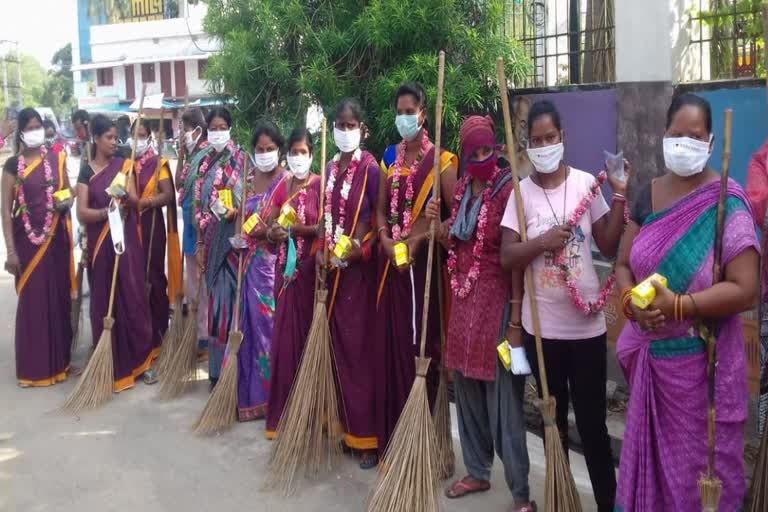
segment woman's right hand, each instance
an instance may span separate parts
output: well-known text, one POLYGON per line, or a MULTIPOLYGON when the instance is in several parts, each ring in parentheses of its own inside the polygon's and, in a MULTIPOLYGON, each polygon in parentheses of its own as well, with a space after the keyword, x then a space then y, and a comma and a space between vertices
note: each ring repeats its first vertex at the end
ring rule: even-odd
POLYGON ((270 229, 267 235, 268 239, 269 239, 275 242, 280 243, 284 241, 288 238, 288 234, 286 230, 281 227, 278 223, 274 223, 270 229))
POLYGON ((387 259, 393 263, 395 262, 394 247, 395 243, 393 239, 388 236, 382 236, 380 239, 381 246, 384 253, 387 259))
POLYGON ((15 276, 19 276, 21 272, 21 268, 20 261, 17 254, 14 252, 8 253, 7 258, 5 264, 5 270, 9 273, 15 276))
POLYGON ((557 225, 538 237, 539 242, 543 250, 550 251, 556 251, 561 249, 565 246, 572 235, 571 228, 566 225, 557 225))
POLYGON ((643 331, 654 331, 664 327, 666 323, 666 318, 660 309, 655 309, 649 308, 644 310, 639 308, 633 304, 630 304, 636 322, 643 331))
POLYGON ((428 203, 425 212, 426 218, 431 221, 435 221, 440 222, 440 199, 432 198, 428 203))

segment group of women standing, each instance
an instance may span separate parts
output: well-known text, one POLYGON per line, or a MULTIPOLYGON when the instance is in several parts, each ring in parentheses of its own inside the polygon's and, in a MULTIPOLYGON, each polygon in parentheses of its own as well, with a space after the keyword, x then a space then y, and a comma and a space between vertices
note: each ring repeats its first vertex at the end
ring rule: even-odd
MULTIPOLYGON (((696 481, 706 465, 706 358, 698 327, 704 321, 718 324, 716 475, 723 481, 722 510, 736 510, 744 494, 741 429, 746 419, 745 357, 738 313, 750 307, 756 292, 758 245, 749 204, 739 186, 730 181, 722 259, 725 279, 711 286, 718 175, 705 167, 713 146, 710 106, 690 93, 674 99, 669 111, 663 147, 667 173, 640 190, 632 210, 627 207, 628 161, 624 175, 594 176, 566 164, 560 114, 551 102, 533 103, 527 118, 527 154, 534 172, 520 183, 523 218, 519 218, 510 170, 497 149, 494 123, 489 117, 469 116, 460 127, 460 154, 436 153, 428 131, 427 97, 420 84, 403 84, 395 94, 396 126, 403 140, 387 148, 380 160, 361 148, 366 131, 361 104, 345 98, 335 109, 333 138, 338 151, 319 176, 311 173, 314 151, 312 135, 304 128, 293 130, 286 143, 276 125, 264 120, 255 129, 247 152, 230 138, 231 116, 225 109, 189 110, 183 116, 181 167, 175 181, 184 221, 182 250, 187 264, 186 297, 203 305, 198 320, 200 348, 209 347, 209 377, 214 385, 226 358, 226 341, 233 326, 239 250, 245 255, 240 319, 244 340, 239 353, 238 412, 241 421, 266 418, 266 435, 273 439, 299 365, 312 319, 317 278, 325 274, 344 445, 359 453, 361 468, 374 467, 388 443, 412 385, 423 308, 428 307, 427 356, 433 358, 427 384, 433 405, 441 365, 452 369, 460 439, 467 475, 445 489, 448 499, 489 490, 494 451, 501 458, 516 512, 537 510, 529 495, 529 465, 523 404, 526 373, 539 379, 526 269, 531 266, 549 387, 557 402, 557 424, 567 453, 568 405, 571 401, 599 511, 695 510, 700 507, 696 481), (617 257, 615 275, 628 321, 616 349, 631 392, 618 486, 606 423, 606 324, 602 313, 614 277, 603 287, 592 264, 592 241, 605 257, 617 257), (654 272, 669 279, 648 309, 632 305, 628 291, 654 272), (427 268, 428 227, 438 222, 439 260, 448 263, 427 268), (330 263, 323 259, 323 243, 331 253, 343 234, 352 241, 348 256, 330 263), (423 301, 426 274, 445 282, 445 296, 423 301), (285 205, 294 208, 295 222, 288 228, 276 222, 285 205), (496 353, 502 339, 510 344, 511 365, 504 366, 496 353), (432 197, 436 158, 442 199, 432 197), (410 265, 398 260, 395 245, 405 243, 410 265), (606 181, 614 192, 609 204, 600 188, 606 181), (447 305, 446 322, 441 324, 440 299, 447 305), (231 192, 232 204, 222 207, 225 189, 231 192), (529 238, 520 241, 523 221, 529 238)), ((58 262, 72 260, 65 204, 48 205, 53 188, 64 188, 62 157, 46 153, 37 137, 39 118, 18 122, 23 151, 5 167, 2 184, 3 224, 9 255, 5 268, 16 275, 19 300, 16 337, 19 384, 53 383, 64 378, 69 367, 71 271, 58 262), (47 325, 31 320, 43 308, 49 308, 47 325)), ((137 155, 138 189, 119 202, 126 218, 115 311, 116 390, 130 386, 150 365, 167 324, 168 300, 166 275, 145 270, 146 260, 159 265, 165 256, 140 248, 166 246, 165 232, 151 233, 151 216, 173 201, 174 188, 165 164, 145 152, 137 155)), ((98 116, 91 121, 95 152, 89 168, 78 180, 78 216, 88 230, 94 340, 100 332, 115 253, 107 223, 111 199, 103 190, 132 164, 115 156, 115 126, 98 116)))

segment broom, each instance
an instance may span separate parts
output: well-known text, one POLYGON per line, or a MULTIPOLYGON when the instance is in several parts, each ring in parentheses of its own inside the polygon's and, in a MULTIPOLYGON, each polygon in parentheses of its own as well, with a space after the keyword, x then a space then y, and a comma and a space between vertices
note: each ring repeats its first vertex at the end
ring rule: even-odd
MULTIPOLYGON (((112 328, 114 324, 113 309, 120 254, 115 254, 107 314, 103 322, 103 329, 92 356, 77 384, 62 406, 63 411, 76 412, 83 409, 90 409, 98 407, 112 398, 114 375, 112 344, 112 328)), ((144 90, 142 90, 138 119, 134 131, 131 161, 135 160, 137 129, 143 114, 144 90)), ((132 180, 133 164, 128 170, 127 185, 130 189, 132 180)))
MULTIPOLYGON (((234 310, 233 315, 234 322, 228 338, 228 356, 220 377, 201 414, 193 428, 194 433, 200 435, 206 435, 218 432, 231 427, 237 421, 238 379, 238 352, 243 340, 243 334, 240 330, 240 303, 243 268, 243 253, 246 249, 238 249, 238 263, 237 284, 234 310)), ((246 177, 248 173, 250 159, 245 157, 242 173, 242 195, 240 208, 241 222, 241 232, 244 222, 244 217, 247 201, 246 177)))
MULTIPOLYGON (((712 327, 702 329, 707 348, 708 409, 707 414, 708 450, 707 472, 700 477, 698 484, 702 505, 702 511, 707 512, 717 512, 722 490, 722 483, 715 474, 715 373, 717 356, 716 351, 716 329, 712 327)), ((731 147, 732 110, 727 108, 724 117, 724 144, 719 197, 717 207, 716 230, 713 258, 713 286, 721 282, 721 259, 725 214, 725 203, 727 196, 727 187, 731 147)))
MULTIPOLYGON (((153 246, 153 241, 157 217, 156 208, 152 208, 152 216, 149 236, 148 255, 146 264, 145 281, 145 294, 148 300, 151 292, 151 283, 149 278, 151 266, 153 246)), ((159 175, 162 164, 162 149, 164 141, 164 108, 161 107, 160 118, 160 127, 158 141, 158 153, 156 166, 154 172, 154 194, 157 194, 159 187, 159 175)))
MULTIPOLYGON (((544 358, 540 324, 534 285, 530 265, 525 270, 526 284, 530 305, 541 385, 542 399, 535 402, 542 415, 544 426, 544 435, 546 470, 545 497, 545 511, 550 512, 578 512, 582 510, 579 496, 561 441, 555 418, 556 403, 555 398, 550 395, 544 358)), ((523 243, 528 240, 518 174, 508 95, 508 90, 503 59, 499 57, 496 62, 497 73, 504 119, 507 155, 513 177, 514 192, 518 218, 520 239, 523 243)))
MULTIPOLYGON (((307 340, 291 390, 278 425, 276 438, 270 461, 266 488, 278 489, 286 495, 292 494, 295 488, 295 480, 299 474, 309 478, 315 478, 323 471, 331 471, 339 462, 341 451, 337 396, 331 340, 327 311, 326 265, 328 257, 327 241, 322 238, 323 256, 316 285, 313 317, 307 340)), ((321 186, 319 211, 322 218, 325 195, 326 139, 326 123, 324 118, 321 125, 321 186)))
MULTIPOLYGON (((426 378, 431 360, 425 354, 431 286, 432 269, 435 249, 436 222, 432 221, 430 227, 430 238, 428 248, 421 336, 419 357, 416 358, 416 375, 412 388, 384 455, 377 481, 368 506, 369 512, 434 512, 439 510, 439 475, 445 474, 438 451, 437 433, 429 408, 426 384, 426 378)), ((435 119, 436 128, 433 173, 433 197, 439 198, 440 188, 440 152, 442 122, 445 52, 440 50, 438 61, 438 74, 435 119)))

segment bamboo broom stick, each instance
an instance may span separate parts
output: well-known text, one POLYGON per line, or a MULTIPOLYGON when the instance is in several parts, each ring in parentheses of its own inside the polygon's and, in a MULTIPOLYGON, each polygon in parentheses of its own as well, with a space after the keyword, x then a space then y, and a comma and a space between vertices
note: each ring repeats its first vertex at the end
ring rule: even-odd
MULTIPOLYGON (((554 397, 550 395, 544 358, 539 314, 531 266, 527 266, 525 273, 527 295, 529 299, 534 332, 542 395, 542 399, 535 403, 541 412, 545 427, 545 451, 546 465, 545 508, 546 512, 581 512, 581 506, 578 492, 563 449, 555 419, 556 402, 554 397)), ((522 199, 520 191, 508 94, 508 90, 503 59, 498 57, 496 63, 499 87, 504 119, 507 155, 511 167, 521 243, 528 240, 522 199)))
MULTIPOLYGON (((157 208, 153 207, 151 212, 152 216, 151 223, 148 246, 148 255, 146 264, 145 281, 145 293, 148 300, 151 292, 150 269, 151 269, 154 235, 157 218, 157 208)), ((153 195, 158 195, 159 187, 159 176, 162 165, 162 149, 164 141, 164 121, 165 111, 161 104, 160 123, 160 127, 158 139, 158 151, 157 160, 154 172, 154 188, 153 195)))
MULTIPOLYGON (((431 359, 425 356, 432 273, 437 223, 433 220, 430 225, 430 236, 428 247, 421 335, 419 355, 416 359, 416 376, 411 390, 396 426, 380 467, 380 471, 368 507, 368 512, 436 512, 440 509, 439 488, 439 476, 446 473, 437 449, 438 445, 434 422, 430 413, 426 385, 426 379, 431 359)), ((440 188, 440 166, 445 58, 445 51, 440 51, 438 61, 437 95, 435 112, 436 128, 433 173, 433 197, 439 198, 440 188)))
MULTIPOLYGON (((84 409, 90 409, 98 407, 112 398, 114 378, 114 364, 112 348, 112 328, 114 324, 113 311, 116 284, 120 257, 120 253, 116 253, 114 261, 107 314, 103 322, 103 329, 93 354, 81 377, 72 392, 62 406, 62 410, 74 412, 84 409)), ((145 85, 142 89, 138 118, 134 130, 131 157, 131 165, 128 171, 126 186, 130 195, 133 173, 133 163, 135 156, 138 127, 142 118, 144 109, 145 85)))

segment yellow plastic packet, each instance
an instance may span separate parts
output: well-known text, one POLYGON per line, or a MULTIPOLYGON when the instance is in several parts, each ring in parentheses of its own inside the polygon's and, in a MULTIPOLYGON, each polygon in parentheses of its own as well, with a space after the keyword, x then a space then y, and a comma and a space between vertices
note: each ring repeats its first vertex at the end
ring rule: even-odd
POLYGON ((121 198, 127 194, 127 179, 126 175, 122 173, 118 173, 113 179, 106 191, 107 194, 114 198, 121 198))
POLYGON ((399 242, 394 245, 394 252, 396 265, 399 267, 404 267, 409 265, 410 261, 409 256, 408 245, 402 242, 399 242))
POLYGON ((295 224, 296 220, 296 213, 293 207, 287 204, 282 207, 282 208, 279 216, 277 222, 283 229, 287 230, 295 224))
POLYGON ((262 222, 258 214, 254 213, 249 217, 243 225, 244 231, 249 235, 257 225, 262 222))
POLYGON ((347 235, 341 235, 334 248, 333 252, 335 257, 340 261, 345 261, 349 255, 351 251, 352 247, 352 243, 350 239, 347 235))
POLYGON ((506 370, 509 371, 511 367, 511 347, 508 341, 506 339, 497 346, 497 350, 499 358, 503 365, 506 370))
POLYGON ((223 206, 229 209, 233 209, 233 197, 231 189, 223 189, 218 192, 218 197, 222 205, 223 206))
POLYGON ((667 279, 660 274, 654 273, 636 286, 631 291, 631 302, 637 307, 644 310, 656 299, 656 290, 651 281, 656 281, 663 285, 666 289, 667 285, 667 279))
POLYGON ((58 202, 62 202, 66 201, 71 198, 71 193, 69 189, 63 189, 54 193, 53 196, 58 202))

